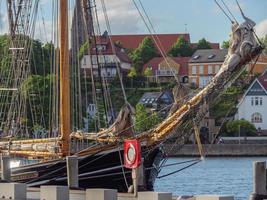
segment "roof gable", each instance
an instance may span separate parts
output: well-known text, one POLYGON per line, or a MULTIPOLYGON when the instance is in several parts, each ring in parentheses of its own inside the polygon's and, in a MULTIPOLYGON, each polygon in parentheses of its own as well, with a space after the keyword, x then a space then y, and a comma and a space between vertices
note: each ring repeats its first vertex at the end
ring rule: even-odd
POLYGON ((266 93, 265 89, 256 78, 256 81, 251 86, 248 90, 246 94, 246 96, 259 96, 266 95, 266 93))
POLYGON ((257 95, 262 96, 257 93, 262 93, 259 88, 260 88, 264 91, 263 95, 267 95, 267 91, 266 90, 261 84, 258 79, 259 78, 256 78, 249 87, 244 94, 242 98, 239 103, 238 102, 237 108, 240 107, 240 106, 244 100, 246 96, 252 96, 256 95, 259 96, 257 95))

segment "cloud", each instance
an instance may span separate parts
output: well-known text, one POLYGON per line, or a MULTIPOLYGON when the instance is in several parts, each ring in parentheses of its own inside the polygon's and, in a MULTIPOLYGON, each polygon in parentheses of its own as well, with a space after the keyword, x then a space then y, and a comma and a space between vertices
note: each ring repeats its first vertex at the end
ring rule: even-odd
POLYGON ((259 37, 263 37, 267 35, 267 19, 262 20, 260 23, 257 24, 255 28, 256 32, 259 37))
MULTIPOLYGON (((107 11, 107 13, 113 34, 124 33, 137 33, 141 31, 142 29, 141 19, 138 12, 135 8, 131 1, 132 0, 115 1, 105 0, 106 7, 107 11)), ((102 10, 102 8, 100 4, 98 4, 99 15, 99 19, 102 29, 102 31, 106 29, 105 20, 102 10)))
POLYGON ((43 42, 48 42, 52 40, 52 34, 53 36, 52 30, 53 30, 52 26, 52 22, 48 20, 42 21, 44 20, 38 20, 37 22, 36 20, 35 31, 34 38, 37 39, 41 40, 43 42))

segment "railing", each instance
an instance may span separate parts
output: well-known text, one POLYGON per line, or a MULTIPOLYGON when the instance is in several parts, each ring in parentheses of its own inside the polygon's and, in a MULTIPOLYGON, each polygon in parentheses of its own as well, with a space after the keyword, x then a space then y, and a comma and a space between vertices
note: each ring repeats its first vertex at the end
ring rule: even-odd
POLYGON ((157 76, 173 76, 173 73, 177 74, 177 71, 173 70, 175 71, 167 70, 157 70, 156 73, 157 76))

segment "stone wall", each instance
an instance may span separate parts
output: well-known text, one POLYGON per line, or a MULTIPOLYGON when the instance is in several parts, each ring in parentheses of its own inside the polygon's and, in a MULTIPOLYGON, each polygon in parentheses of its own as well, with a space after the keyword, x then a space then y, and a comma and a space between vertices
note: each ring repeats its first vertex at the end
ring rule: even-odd
MULTIPOLYGON (((211 145, 203 145, 203 149, 205 153, 206 156, 267 156, 267 144, 242 144, 238 145, 234 144, 215 144, 211 145)), ((168 152, 168 155, 173 157, 178 156, 199 156, 198 149, 196 145, 186 145, 181 149, 180 150, 178 145, 174 146, 173 150, 170 152, 168 152)), ((172 148, 173 144, 168 144, 164 146, 166 150, 167 151, 172 148)))

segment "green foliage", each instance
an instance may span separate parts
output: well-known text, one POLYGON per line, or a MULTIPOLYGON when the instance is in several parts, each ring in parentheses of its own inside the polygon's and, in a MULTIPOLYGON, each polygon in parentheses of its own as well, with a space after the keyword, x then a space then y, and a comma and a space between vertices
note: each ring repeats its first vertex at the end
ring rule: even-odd
POLYGON ((132 51, 129 55, 138 74, 141 74, 143 65, 153 58, 157 56, 157 50, 153 42, 153 40, 149 37, 145 37, 142 42, 143 43, 139 44, 138 48, 132 51))
POLYGON ((137 73, 135 68, 133 66, 127 76, 131 78, 137 77, 137 73))
POLYGON ((144 72, 144 75, 147 76, 152 76, 153 74, 152 68, 151 67, 147 67, 144 72))
POLYGON ((227 41, 223 41, 222 46, 221 44, 221 48, 226 49, 228 49, 230 45, 229 40, 227 41))
POLYGON ((174 43, 170 51, 169 52, 170 55, 174 57, 180 56, 185 57, 192 56, 193 52, 193 50, 190 45, 188 41, 186 41, 182 36, 180 39, 179 37, 175 44, 174 43))
POLYGON ((21 93, 25 98, 29 109, 27 109, 27 114, 28 118, 24 120, 27 121, 27 126, 31 127, 38 126, 32 121, 31 112, 31 105, 35 105, 36 119, 41 119, 43 114, 45 122, 43 123, 47 126, 43 128, 48 128, 49 111, 50 99, 50 95, 51 84, 50 86, 51 81, 55 79, 55 77, 51 75, 44 76, 36 75, 31 75, 25 80, 24 80, 20 87, 20 91, 21 93))
POLYGON ((161 121, 161 120, 157 113, 153 113, 150 117, 149 114, 146 110, 146 109, 144 105, 140 103, 139 102, 136 106, 136 113, 135 124, 134 126, 136 131, 139 132, 143 132, 148 130, 152 128, 161 121))
POLYGON ((239 136, 239 132, 240 132, 240 136, 256 136, 256 133, 257 131, 254 125, 248 121, 244 120, 233 120, 235 121, 231 121, 226 124, 227 135, 230 136, 239 136))
POLYGON ((89 48, 89 44, 88 41, 86 42, 80 47, 78 55, 78 58, 81 60, 83 56, 87 53, 86 50, 87 52, 89 48))
MULTIPOLYGON (((30 42, 32 44, 31 49, 31 57, 29 58, 31 73, 33 74, 44 75, 44 76, 50 73, 50 67, 51 59, 53 55, 52 53, 54 52, 54 47, 52 43, 48 43, 44 45, 41 41, 32 39, 26 36, 25 40, 29 40, 29 44, 30 42)), ((0 61, 1 75, 4 76, 4 73, 10 68, 11 54, 9 50, 10 46, 10 36, 6 34, 0 36, 0 61)))
POLYGON ((211 49, 211 46, 209 42, 204 38, 203 38, 199 40, 197 45, 197 49, 211 49))
POLYGON ((242 88, 233 86, 224 91, 218 99, 210 105, 210 115, 215 118, 217 119, 226 117, 227 115, 230 116, 234 114, 235 112, 235 107, 238 101, 238 96, 242 94, 243 93, 243 89, 242 88))
POLYGON ((12 55, 8 54, 10 44, 10 40, 9 36, 5 34, 5 35, 0 36, 0 64, 1 76, 4 77, 8 76, 8 72, 10 67, 8 64, 11 60, 11 56, 12 55))
POLYGON ((96 119, 94 118, 89 118, 91 119, 87 119, 89 120, 88 123, 88 130, 86 131, 91 132, 95 132, 96 130, 96 119))

